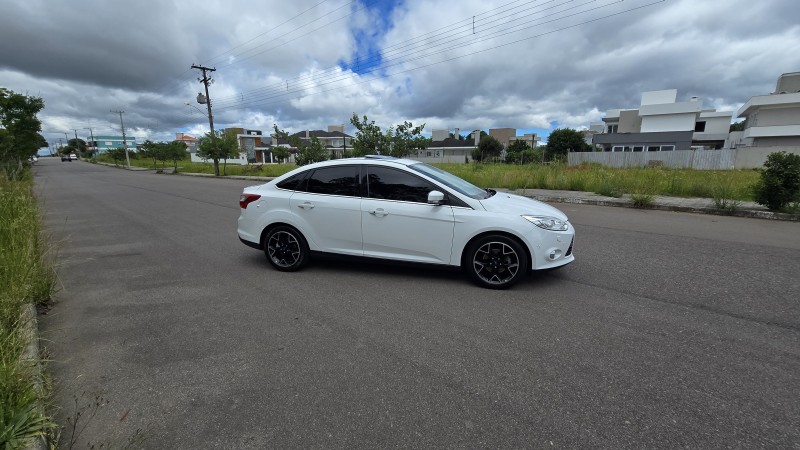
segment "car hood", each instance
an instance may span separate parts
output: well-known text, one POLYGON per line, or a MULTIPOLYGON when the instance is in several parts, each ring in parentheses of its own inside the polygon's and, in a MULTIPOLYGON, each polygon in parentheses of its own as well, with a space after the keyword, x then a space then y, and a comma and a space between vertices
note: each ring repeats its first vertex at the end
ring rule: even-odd
POLYGON ((524 215, 528 215, 547 216, 557 218, 561 220, 567 220, 567 216, 557 208, 536 200, 530 198, 503 192, 498 192, 490 198, 480 200, 481 205, 488 211, 524 215))

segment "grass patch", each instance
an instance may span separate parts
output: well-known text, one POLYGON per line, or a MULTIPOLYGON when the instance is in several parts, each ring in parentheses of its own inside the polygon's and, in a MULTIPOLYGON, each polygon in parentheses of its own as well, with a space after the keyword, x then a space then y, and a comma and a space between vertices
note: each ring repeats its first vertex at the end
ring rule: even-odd
POLYGON ((20 448, 25 439, 43 436, 57 427, 41 408, 45 395, 37 385, 37 365, 23 358, 25 348, 35 337, 26 332, 31 324, 24 318, 25 307, 48 302, 55 286, 55 275, 46 258, 46 250, 41 233, 41 225, 33 190, 33 183, 29 171, 19 179, 9 179, 4 172, 0 174, 0 448, 20 448))
POLYGON ((686 169, 652 168, 610 168, 596 165, 568 166, 561 164, 543 165, 539 164, 517 165, 495 164, 435 164, 436 166, 453 173, 478 186, 511 189, 525 189, 574 190, 578 191, 593 192, 610 197, 620 197, 625 194, 637 194, 662 195, 686 198, 704 197, 713 199, 717 185, 724 184, 726 198, 732 201, 753 201, 752 187, 760 176, 756 170, 705 171, 686 169), (647 192, 642 192, 642 186, 647 186, 647 192))
MULTIPOLYGON (((625 194, 641 194, 641 186, 647 186, 648 194, 690 198, 714 198, 719 195, 720 186, 724 185, 724 195, 728 205, 735 201, 753 201, 753 187, 760 177, 758 171, 750 170, 705 171, 688 169, 650 168, 610 168, 595 164, 568 166, 564 164, 531 164, 519 165, 466 163, 432 164, 448 171, 478 186, 507 189, 539 189, 593 192, 601 195, 618 198, 625 194)), ((298 167, 293 164, 271 164, 243 166, 236 164, 225 165, 221 160, 219 169, 222 175, 234 176, 238 175, 249 176, 278 177, 298 167)), ((193 163, 188 158, 178 163, 178 172, 209 174, 214 174, 213 163, 193 163)), ((158 162, 154 165, 152 160, 137 159, 133 156, 131 160, 131 166, 154 169, 173 166, 171 162, 158 162)), ((100 162, 114 163, 105 154, 96 158, 100 162)))

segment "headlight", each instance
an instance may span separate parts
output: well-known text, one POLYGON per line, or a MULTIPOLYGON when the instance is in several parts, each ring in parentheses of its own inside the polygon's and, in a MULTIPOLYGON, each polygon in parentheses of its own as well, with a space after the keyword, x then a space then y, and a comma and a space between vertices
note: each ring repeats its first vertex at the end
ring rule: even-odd
POLYGON ((565 231, 569 229, 568 222, 554 217, 544 216, 537 216, 523 215, 522 217, 539 227, 547 230, 556 231, 565 231))

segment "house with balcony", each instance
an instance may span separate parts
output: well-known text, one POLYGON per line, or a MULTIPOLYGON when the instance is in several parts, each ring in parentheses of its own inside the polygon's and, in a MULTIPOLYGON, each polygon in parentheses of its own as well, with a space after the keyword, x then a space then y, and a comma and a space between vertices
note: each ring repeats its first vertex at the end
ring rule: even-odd
POLYGON ((649 152, 700 149, 720 149, 724 147, 728 134, 732 115, 730 111, 718 112, 714 109, 704 109, 701 99, 694 97, 687 101, 677 101, 677 89, 643 92, 638 109, 609 109, 603 119, 604 127, 595 126, 591 141, 596 147, 609 152, 649 152))
POLYGON ((737 117, 745 119, 745 128, 740 139, 739 146, 756 147, 800 147, 800 72, 782 74, 777 81, 775 92, 768 95, 761 95, 752 97, 737 111, 737 117))

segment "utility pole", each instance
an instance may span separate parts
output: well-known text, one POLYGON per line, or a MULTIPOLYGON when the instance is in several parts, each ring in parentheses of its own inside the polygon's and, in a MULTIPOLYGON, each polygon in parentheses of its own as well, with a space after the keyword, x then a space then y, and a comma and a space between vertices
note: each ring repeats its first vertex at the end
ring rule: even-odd
POLYGON ((90 131, 92 146, 92 153, 96 152, 96 146, 95 141, 93 135, 93 130, 90 126, 89 128, 84 128, 87 129, 90 131))
POLYGON ((80 150, 79 143, 77 135, 77 129, 73 129, 74 133, 75 133, 75 137, 76 143, 75 143, 77 151, 78 151, 78 156, 80 156, 80 150))
POLYGON ((129 155, 126 140, 124 125, 122 113, 123 115, 124 111, 117 111, 111 110, 110 112, 114 113, 118 113, 120 118, 121 127, 123 139, 123 145, 125 150, 126 160, 128 168, 129 169, 131 168, 129 155))
MULTIPOLYGON (((212 108, 209 93, 209 84, 214 82, 212 78, 208 77, 207 72, 212 72, 216 70, 215 68, 210 68, 193 64, 190 68, 202 70, 202 78, 198 79, 204 85, 205 91, 205 97, 198 95, 197 99, 198 103, 207 105, 208 116, 212 142, 215 138, 215 133, 213 121, 212 108)), ((212 159, 214 160, 215 175, 219 177, 219 157, 217 157, 212 159)))

